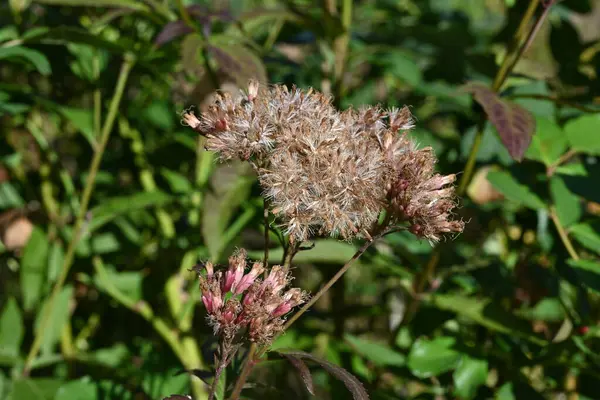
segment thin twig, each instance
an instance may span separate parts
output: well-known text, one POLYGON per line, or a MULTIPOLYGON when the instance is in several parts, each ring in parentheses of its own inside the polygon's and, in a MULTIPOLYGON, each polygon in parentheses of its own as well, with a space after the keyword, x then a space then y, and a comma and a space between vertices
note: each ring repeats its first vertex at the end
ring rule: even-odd
POLYGON ((103 127, 102 133, 92 159, 82 197, 80 209, 75 223, 62 266, 60 274, 53 289, 51 294, 39 328, 25 362, 22 374, 28 376, 32 363, 35 359, 39 351, 50 320, 58 296, 64 285, 70 269, 74 261, 75 250, 84 230, 85 226, 87 212, 92 193, 95 186, 95 180, 109 138, 111 133, 118 110, 125 88, 129 74, 135 62, 134 56, 126 53, 119 75, 115 90, 110 103, 108 114, 103 127))
POLYGON ((562 241, 570 256, 575 260, 579 260, 580 258, 575 249, 559 219, 554 206, 551 206, 550 211, 550 215, 553 222, 557 230, 562 241))
POLYGON ((256 362, 255 356, 257 352, 257 345, 254 343, 252 343, 249 350, 243 367, 237 380, 231 395, 230 400, 238 400, 243 389, 245 383, 256 362))
POLYGON ((269 211, 268 202, 265 198, 264 203, 264 208, 263 212, 264 224, 265 233, 264 234, 264 250, 263 265, 266 269, 268 267, 269 249, 270 242, 269 215, 269 211))

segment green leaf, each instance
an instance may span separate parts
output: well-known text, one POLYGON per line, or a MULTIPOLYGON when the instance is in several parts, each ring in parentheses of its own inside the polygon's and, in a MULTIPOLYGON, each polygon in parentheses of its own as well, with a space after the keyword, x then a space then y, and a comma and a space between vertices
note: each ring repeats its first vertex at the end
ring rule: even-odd
POLYGON ((417 64, 411 55, 403 51, 395 50, 386 53, 385 60, 386 67, 386 72, 392 75, 393 77, 402 81, 413 87, 419 86, 422 81, 422 74, 421 69, 417 64))
POLYGON ((38 72, 43 75, 49 75, 51 72, 51 67, 49 62, 44 54, 38 51, 24 47, 18 46, 12 46, 10 47, 0 47, 0 60, 3 59, 20 58, 25 59, 35 66, 38 72))
POLYGON ((226 400, 227 377, 226 371, 224 369, 219 380, 217 383, 217 386, 215 392, 215 399, 218 400, 226 400))
POLYGON ((13 208, 18 208, 24 205, 24 201, 19 193, 15 188, 10 182, 2 182, 0 185, 0 209, 13 208))
POLYGON ((0 316, 0 352, 1 356, 16 357, 20 354, 20 348, 24 334, 23 319, 18 305, 15 299, 11 297, 6 303, 0 316))
POLYGON ((167 204, 173 200, 173 197, 160 191, 154 191, 150 192, 139 192, 130 196, 115 197, 102 201, 102 203, 91 210, 92 219, 89 224, 88 228, 91 233, 118 216, 150 206, 155 206, 159 207, 167 204))
POLYGON ((578 242, 590 250, 594 251, 600 255, 600 226, 588 224, 581 223, 570 227, 569 232, 574 238, 578 242))
POLYGON ((568 143, 564 133, 558 125, 546 118, 538 117, 536 120, 536 132, 533 137, 531 145, 525 156, 526 158, 542 162, 547 166, 549 166, 556 162, 564 153, 567 149, 568 143))
POLYGON ((12 389, 6 400, 54 400, 59 387, 63 384, 63 381, 56 379, 39 378, 35 379, 20 379, 13 381, 12 389))
POLYGON ((432 340, 418 339, 413 345, 408 355, 407 365, 413 375, 422 379, 432 377, 451 370, 456 367, 461 357, 461 353, 452 348, 455 343, 455 339, 450 337, 439 337, 432 340))
POLYGON ((108 348, 99 349, 89 354, 90 360, 109 367, 115 369, 120 366, 129 359, 129 351, 126 345, 122 343, 118 343, 108 348))
MULTIPOLYGON (((294 258, 294 264, 324 263, 339 264, 343 264, 351 258, 356 252, 357 248, 350 243, 338 241, 333 239, 319 239, 314 242, 314 248, 306 251, 299 251, 294 258)), ((269 252, 269 256, 270 260, 281 260, 283 256, 283 248, 278 248, 269 252)), ((260 260, 264 255, 264 250, 257 251, 249 251, 248 254, 251 259, 260 260)))
POLYGON ((70 121, 80 133, 82 133, 91 146, 96 146, 96 139, 94 135, 94 130, 93 115, 91 110, 87 109, 79 108, 61 107, 59 110, 63 115, 66 119, 70 121))
POLYGON ((564 128, 567 138, 573 150, 589 154, 600 155, 600 114, 596 113, 582 116, 572 120, 567 123, 564 128))
MULTIPOLYGON (((73 287, 69 285, 64 287, 57 297, 52 310, 49 316, 49 322, 43 334, 41 349, 41 353, 45 355, 51 354, 55 345, 57 344, 60 339, 64 325, 66 324, 70 316, 70 301, 73 295, 73 287)), ((42 319, 46 314, 49 302, 47 300, 37 315, 35 323, 35 331, 37 335, 41 327, 42 319)))
POLYGON ((94 253, 99 254, 104 254, 114 252, 120 250, 120 244, 118 240, 114 234, 110 232, 96 234, 91 237, 90 243, 91 249, 94 253))
POLYGON ((105 289, 105 279, 109 279, 114 286, 121 292, 125 294, 134 301, 138 301, 142 300, 142 292, 143 276, 141 272, 137 271, 133 271, 117 272, 113 269, 106 268, 107 274, 108 275, 101 277, 95 274, 94 279, 95 284, 101 289, 105 289))
POLYGON ((558 218, 563 226, 567 227, 577 222, 581 217, 582 211, 579 198, 569 190, 563 180, 557 176, 552 176, 550 183, 550 190, 551 194, 558 218))
POLYGON ((488 362, 485 360, 474 359, 466 356, 464 356, 453 374, 453 378, 455 389, 455 394, 462 399, 471 399, 476 396, 478 388, 486 383, 488 372, 488 362))
POLYGON ((88 377, 84 377, 77 380, 66 383, 59 388, 56 394, 56 399, 85 400, 94 400, 98 399, 98 389, 97 384, 88 377))
POLYGON ((495 400, 516 400, 514 393, 513 387, 513 383, 512 382, 508 382, 501 386, 501 387, 496 394, 495 400))
POLYGON ((30 311, 37 305, 41 297, 44 284, 47 265, 47 256, 49 248, 49 244, 45 232, 38 227, 34 227, 31 235, 24 249, 21 262, 20 279, 24 310, 30 311))
MULTIPOLYGON (((143 11, 148 9, 146 5, 135 0, 95 0, 93 4, 96 7, 120 7, 143 11)), ((89 0, 34 0, 34 2, 44 4, 54 5, 75 6, 89 7, 90 5, 89 0)))
POLYGON ((491 299, 484 299, 456 294, 438 294, 431 296, 430 302, 436 307, 442 310, 450 311, 467 318, 489 329, 514 336, 520 337, 538 345, 543 345, 547 342, 534 334, 528 321, 518 318, 513 314, 503 309, 491 299))
POLYGON ((600 293, 600 262, 589 260, 577 260, 569 259, 568 263, 576 272, 580 279, 581 283, 593 290, 600 293))
POLYGON ((515 201, 528 207, 535 210, 540 209, 546 209, 546 204, 541 199, 526 186, 521 184, 508 173, 503 171, 490 171, 487 175, 488 181, 508 199, 515 201))
POLYGON ((167 182, 174 193, 189 193, 193 188, 192 184, 188 178, 182 174, 178 172, 165 168, 161 168, 160 172, 167 182))
POLYGON ((348 334, 345 336, 345 340, 350 344, 352 348, 365 358, 371 361, 375 364, 383 366, 403 366, 405 363, 405 356, 395 351, 387 345, 375 342, 348 334))
POLYGON ((48 282, 54 282, 59 275, 61 269, 63 264, 64 258, 64 252, 63 245, 58 242, 54 242, 50 248, 48 258, 48 282))

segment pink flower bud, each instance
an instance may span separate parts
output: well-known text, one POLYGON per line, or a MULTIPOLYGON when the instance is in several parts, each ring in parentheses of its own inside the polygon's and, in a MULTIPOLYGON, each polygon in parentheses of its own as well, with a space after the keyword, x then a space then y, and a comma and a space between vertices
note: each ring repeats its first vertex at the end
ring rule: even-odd
POLYGON ((214 273, 214 270, 213 265, 211 262, 207 262, 205 266, 205 268, 207 272, 207 278, 210 279, 211 279, 214 273))
POLYGON ((242 278, 244 273, 244 267, 240 263, 231 265, 229 269, 225 274, 224 280, 222 285, 222 289, 223 293, 229 292, 230 290, 234 292, 236 287, 242 278))
POLYGON ((285 302, 281 304, 271 313, 272 317, 276 318, 288 313, 292 308, 291 304, 289 302, 285 302))
POLYGON ((233 294, 241 294, 246 290, 253 284, 256 279, 264 270, 262 263, 257 262, 253 264, 252 270, 247 274, 241 278, 241 279, 233 288, 233 294))

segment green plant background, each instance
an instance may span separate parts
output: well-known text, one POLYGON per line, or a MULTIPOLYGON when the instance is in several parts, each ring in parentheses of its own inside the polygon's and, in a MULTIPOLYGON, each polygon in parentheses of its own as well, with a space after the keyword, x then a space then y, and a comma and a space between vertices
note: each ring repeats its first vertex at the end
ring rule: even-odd
MULTIPOLYGON (((482 108, 461 87, 472 80, 491 87, 507 54, 514 54, 514 38, 527 15, 531 3, 538 18, 547 2, 519 0, 276 1, 68 0, 9 0, 0 7, 0 399, 159 399, 174 394, 207 395, 201 377, 209 376, 215 343, 204 317, 192 268, 201 259, 224 263, 235 247, 246 247, 253 258, 262 259, 264 243, 263 204, 258 185, 245 163, 217 164, 195 133, 180 124, 180 112, 194 105, 200 112, 216 87, 236 91, 253 77, 265 82, 315 88, 333 95, 339 108, 379 103, 386 107, 410 105, 418 123, 412 135, 421 145, 435 148, 440 173, 462 173, 461 216, 467 223, 464 234, 435 246, 398 231, 375 244, 345 276, 275 344, 275 348, 298 348, 344 368, 362 381, 372 399, 599 399, 600 367, 600 79, 600 0, 565 0, 553 4, 531 43, 500 87, 500 99, 521 105, 535 118, 535 134, 522 162, 514 162, 482 108)), ((296 284, 315 293, 361 245, 319 238, 312 249, 300 252, 294 261, 296 284)), ((286 361, 273 356, 253 370, 246 398, 310 399, 300 374, 286 361)), ((318 364, 309 364, 317 399, 346 399, 353 396, 318 364)), ((225 398, 240 363, 235 361, 216 396, 225 398)), ((275 228, 270 237, 270 260, 277 263, 282 254, 275 228)))

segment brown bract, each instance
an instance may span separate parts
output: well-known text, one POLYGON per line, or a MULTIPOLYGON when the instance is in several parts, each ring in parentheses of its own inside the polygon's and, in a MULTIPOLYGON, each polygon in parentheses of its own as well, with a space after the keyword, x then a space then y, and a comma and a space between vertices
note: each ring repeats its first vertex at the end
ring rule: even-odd
POLYGON ((206 112, 198 117, 189 112, 184 113, 182 121, 207 138, 206 148, 218 153, 222 161, 236 158, 249 161, 253 165, 272 211, 281 221, 286 233, 298 241, 329 235, 348 240, 361 236, 370 237, 382 212, 390 213, 390 224, 407 225, 414 234, 436 242, 445 233, 455 233, 463 230, 463 221, 452 221, 452 210, 455 206, 453 184, 455 175, 443 176, 434 173, 436 159, 431 148, 417 149, 413 141, 399 131, 406 132, 414 126, 409 108, 384 110, 374 106, 340 112, 333 107, 330 98, 311 89, 304 91, 279 85, 260 88, 256 82, 251 82, 247 93, 234 98, 228 94, 220 94, 206 112))

